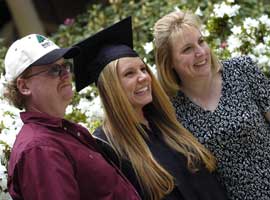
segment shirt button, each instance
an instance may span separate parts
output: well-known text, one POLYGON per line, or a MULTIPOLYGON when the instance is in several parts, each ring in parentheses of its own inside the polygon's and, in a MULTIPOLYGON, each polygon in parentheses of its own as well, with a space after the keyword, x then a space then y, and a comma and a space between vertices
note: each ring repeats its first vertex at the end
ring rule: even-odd
POLYGON ((90 153, 89 155, 89 158, 92 159, 93 159, 93 157, 90 153))
POLYGON ((77 136, 80 137, 81 133, 80 135, 80 132, 77 132, 77 136))

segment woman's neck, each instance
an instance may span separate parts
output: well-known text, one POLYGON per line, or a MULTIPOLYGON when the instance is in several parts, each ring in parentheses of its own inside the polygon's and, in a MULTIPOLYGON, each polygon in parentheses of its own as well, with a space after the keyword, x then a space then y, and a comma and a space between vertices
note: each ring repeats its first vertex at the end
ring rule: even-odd
POLYGON ((206 110, 215 110, 218 104, 221 95, 222 85, 222 78, 220 73, 215 73, 217 74, 210 75, 201 79, 191 80, 185 80, 181 86, 181 89, 186 96, 192 101, 206 110))
POLYGON ((144 125, 148 127, 149 129, 149 124, 147 119, 145 118, 144 114, 143 109, 137 109, 136 111, 138 118, 139 122, 144 125))
POLYGON ((181 89, 183 92, 192 96, 209 96, 207 95, 211 92, 212 88, 216 81, 217 77, 217 75, 212 73, 207 76, 199 78, 197 77, 193 79, 189 79, 181 78, 181 89))

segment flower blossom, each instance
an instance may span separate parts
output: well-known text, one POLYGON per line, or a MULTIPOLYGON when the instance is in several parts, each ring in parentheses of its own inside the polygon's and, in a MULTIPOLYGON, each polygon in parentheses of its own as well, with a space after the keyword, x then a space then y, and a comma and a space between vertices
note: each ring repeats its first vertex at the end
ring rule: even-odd
POLYGON ((237 15, 240 8, 240 6, 239 5, 235 5, 231 6, 226 4, 227 3, 222 2, 221 4, 215 4, 214 7, 214 16, 218 18, 223 18, 226 14, 228 17, 232 17, 236 15, 237 15))

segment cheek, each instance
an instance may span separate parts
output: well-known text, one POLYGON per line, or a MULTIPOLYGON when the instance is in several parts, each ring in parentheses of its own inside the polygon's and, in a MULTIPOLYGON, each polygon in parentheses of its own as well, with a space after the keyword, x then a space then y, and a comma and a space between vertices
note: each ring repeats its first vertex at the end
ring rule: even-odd
POLYGON ((173 65, 178 67, 182 65, 187 62, 188 55, 187 57, 187 55, 182 55, 177 54, 173 55, 172 59, 172 63, 173 65))
POLYGON ((181 61, 177 62, 173 65, 173 68, 177 73, 183 71, 185 67, 185 65, 186 65, 183 61, 182 59, 181 61))
POLYGON ((207 46, 206 44, 205 49, 206 54, 210 55, 210 49, 208 45, 207 46))
POLYGON ((131 85, 127 83, 123 86, 123 88, 124 92, 128 95, 126 96, 130 96, 132 94, 133 90, 133 89, 132 85, 131 85))
POLYGON ((133 84, 131 79, 125 78, 123 78, 120 82, 123 90, 125 93, 129 93, 132 89, 132 84, 133 84))
POLYGON ((62 88, 61 92, 65 99, 71 99, 73 97, 74 93, 72 89, 72 86, 70 85, 68 86, 66 86, 62 88))

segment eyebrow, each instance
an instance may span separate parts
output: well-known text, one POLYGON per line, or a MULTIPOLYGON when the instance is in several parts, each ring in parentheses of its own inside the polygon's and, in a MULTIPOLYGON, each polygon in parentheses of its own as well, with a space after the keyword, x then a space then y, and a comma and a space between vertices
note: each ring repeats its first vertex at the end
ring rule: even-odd
MULTIPOLYGON (((183 47, 181 47, 181 50, 185 49, 187 47, 192 45, 194 43, 186 43, 186 45, 185 43, 183 47)), ((203 37, 201 34, 200 37, 199 36, 198 41, 202 39, 203 37)))
MULTIPOLYGON (((135 66, 131 65, 129 66, 120 73, 125 73, 127 71, 134 68, 134 67, 135 66)), ((139 68, 144 67, 146 67, 146 64, 145 63, 141 63, 139 66, 139 68)))

